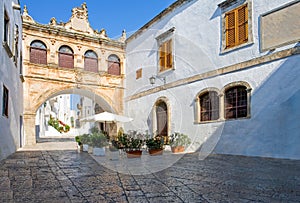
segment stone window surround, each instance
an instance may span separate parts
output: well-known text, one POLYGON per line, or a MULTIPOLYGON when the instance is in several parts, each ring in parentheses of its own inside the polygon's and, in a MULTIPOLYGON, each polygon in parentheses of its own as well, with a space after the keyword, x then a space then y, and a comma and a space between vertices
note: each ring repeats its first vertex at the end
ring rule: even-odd
POLYGON ((252 25, 253 21, 252 16, 252 0, 228 0, 218 5, 221 9, 221 32, 222 30, 221 38, 221 54, 225 54, 226 53, 249 45, 254 43, 253 38, 253 30, 252 25), (248 42, 229 48, 226 48, 226 34, 225 36, 226 30, 226 23, 225 14, 228 12, 248 3, 247 8, 248 6, 248 42))
POLYGON ((251 118, 251 93, 252 89, 250 85, 246 82, 242 81, 235 81, 237 82, 232 82, 226 85, 220 90, 218 88, 212 87, 206 88, 200 91, 196 96, 194 100, 195 104, 194 124, 201 124, 218 122, 230 120, 234 120, 247 119, 251 118), (247 95, 247 115, 246 117, 227 119, 225 117, 225 98, 224 96, 226 91, 230 88, 234 87, 237 86, 244 86, 246 87, 247 95), (219 119, 215 120, 207 121, 201 121, 200 118, 200 101, 199 96, 203 95, 203 94, 208 92, 209 91, 216 91, 219 97, 219 119))
POLYGON ((157 42, 157 75, 164 75, 164 74, 169 72, 175 70, 175 36, 174 38, 175 27, 173 27, 169 29, 156 37, 155 38, 157 42), (162 71, 160 71, 160 65, 159 58, 160 58, 159 54, 159 49, 161 45, 162 44, 171 39, 172 41, 172 65, 173 67, 169 69, 162 71))

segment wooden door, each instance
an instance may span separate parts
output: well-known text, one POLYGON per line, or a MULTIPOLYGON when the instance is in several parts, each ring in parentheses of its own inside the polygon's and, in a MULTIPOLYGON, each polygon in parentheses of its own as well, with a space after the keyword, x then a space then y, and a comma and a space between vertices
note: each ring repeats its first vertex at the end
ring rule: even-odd
POLYGON ((164 138, 164 143, 167 144, 168 140, 168 112, 166 103, 162 101, 158 104, 156 109, 157 123, 157 135, 159 136, 163 136, 164 138))

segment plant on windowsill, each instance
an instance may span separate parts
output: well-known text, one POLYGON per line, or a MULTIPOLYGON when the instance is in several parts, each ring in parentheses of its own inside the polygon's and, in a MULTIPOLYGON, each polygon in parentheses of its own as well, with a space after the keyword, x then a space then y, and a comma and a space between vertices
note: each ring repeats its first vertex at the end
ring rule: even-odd
POLYGON ((158 155, 162 155, 163 153, 163 147, 164 141, 163 137, 159 136, 157 136, 155 137, 146 139, 146 145, 148 149, 149 155, 153 156, 158 155))
POLYGON ((176 132, 172 134, 171 133, 170 140, 170 144, 172 152, 175 153, 184 152, 185 148, 189 145, 191 144, 191 140, 188 135, 176 132))

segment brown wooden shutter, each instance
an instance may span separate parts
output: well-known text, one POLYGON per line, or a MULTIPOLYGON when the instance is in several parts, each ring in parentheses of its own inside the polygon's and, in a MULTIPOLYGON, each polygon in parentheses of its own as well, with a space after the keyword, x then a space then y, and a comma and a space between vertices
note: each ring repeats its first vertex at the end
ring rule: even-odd
POLYGON ((246 5, 238 9, 237 13, 238 15, 238 33, 238 44, 240 44, 248 41, 248 10, 246 5))
POLYGON ((235 12, 233 11, 226 14, 226 49, 227 47, 231 47, 235 46, 236 36, 235 37, 236 33, 235 20, 235 12))
POLYGON ((160 65, 160 71, 163 71, 165 68, 165 43, 164 43, 160 46, 159 53, 160 59, 159 57, 160 63, 159 63, 160 65))
POLYGON ((109 68, 108 66, 108 74, 114 75, 118 75, 122 74, 120 72, 120 64, 116 62, 109 61, 108 64, 109 68))
POLYGON ((166 67, 169 69, 173 67, 172 60, 172 40, 168 40, 166 44, 167 49, 166 56, 166 67))
POLYGON ((98 62, 96 58, 93 58, 85 57, 84 66, 84 70, 88 71, 95 72, 97 73, 98 71, 98 62))
POLYGON ((74 68, 74 59, 73 54, 63 53, 59 53, 59 65, 60 67, 69 68, 74 68))
POLYGON ((30 50, 30 62, 32 63, 43 64, 47 64, 47 51, 45 49, 41 49, 33 47, 31 47, 30 50))

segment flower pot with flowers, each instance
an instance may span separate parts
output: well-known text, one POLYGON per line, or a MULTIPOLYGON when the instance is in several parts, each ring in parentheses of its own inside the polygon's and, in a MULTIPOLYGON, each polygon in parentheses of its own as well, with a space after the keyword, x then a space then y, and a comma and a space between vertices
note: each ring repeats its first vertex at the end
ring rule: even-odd
POLYGON ((176 132, 170 136, 170 144, 172 152, 175 153, 184 152, 185 148, 189 145, 191 144, 191 140, 188 135, 176 132))
POLYGON ((140 158, 142 154, 142 149, 141 149, 144 144, 144 141, 140 138, 137 136, 133 136, 136 134, 126 134, 124 133, 123 135, 119 137, 119 140, 123 147, 127 155, 127 158, 140 158))
POLYGON ((163 154, 163 147, 164 141, 163 137, 159 136, 157 136, 155 137, 149 138, 145 140, 147 148, 148 148, 148 151, 150 156, 161 155, 163 154))

